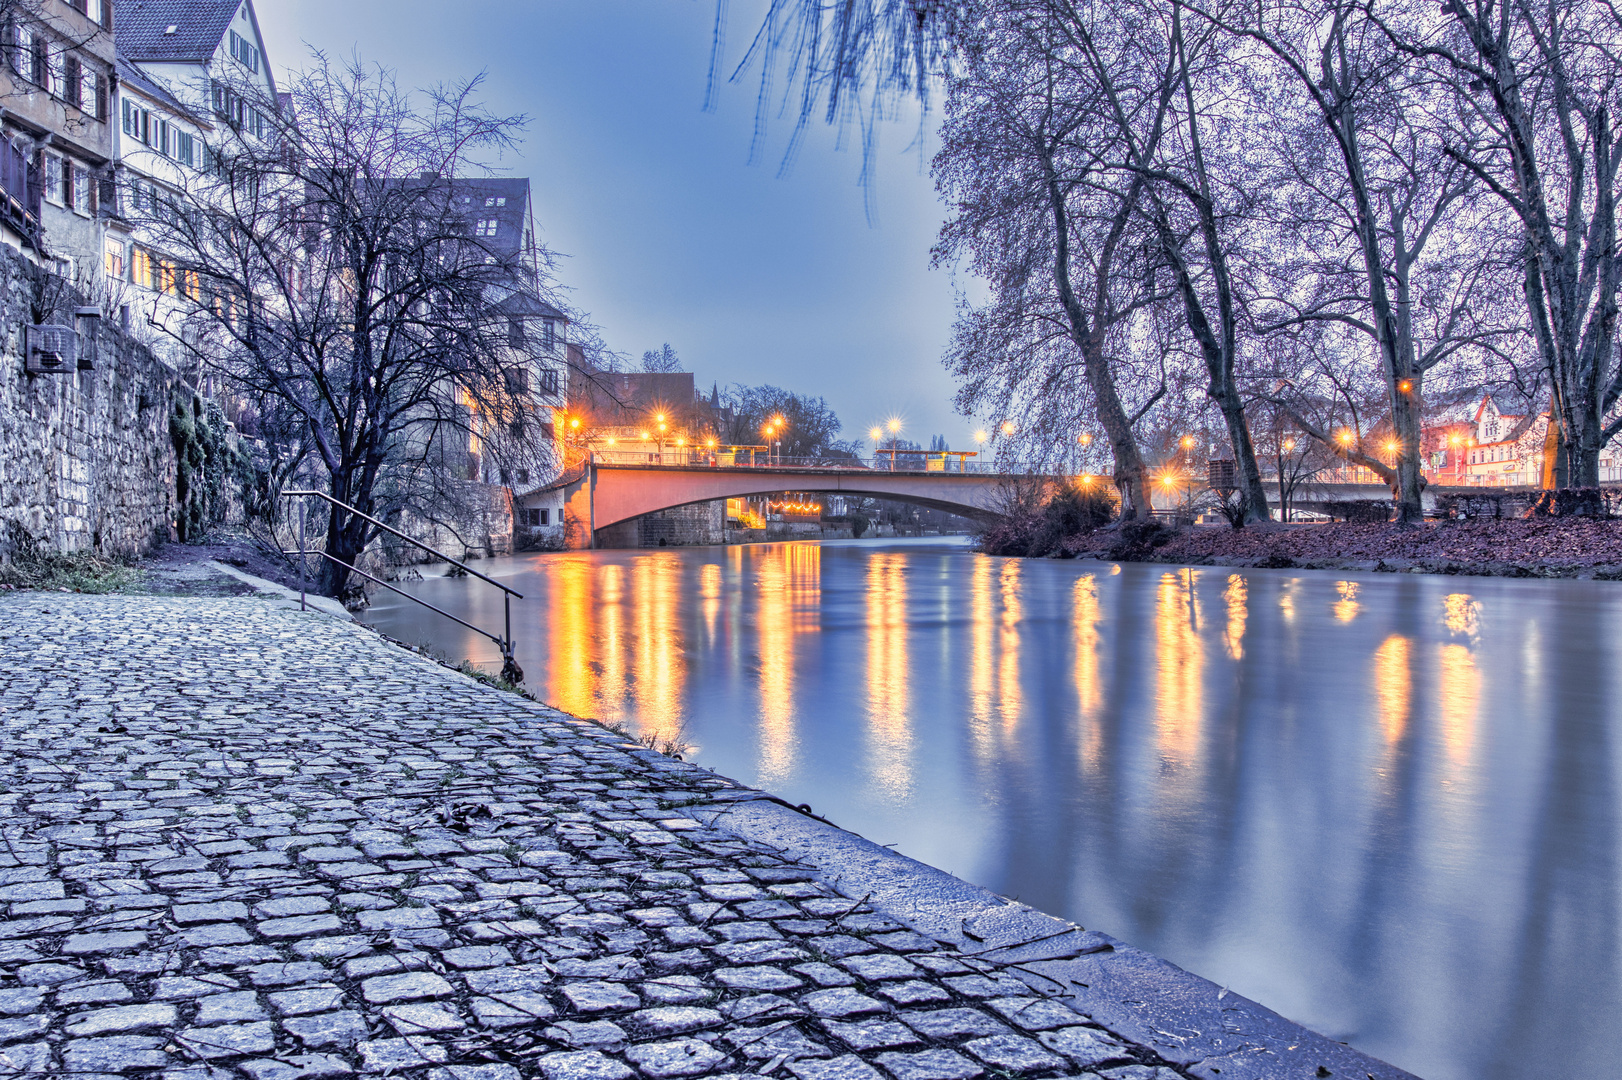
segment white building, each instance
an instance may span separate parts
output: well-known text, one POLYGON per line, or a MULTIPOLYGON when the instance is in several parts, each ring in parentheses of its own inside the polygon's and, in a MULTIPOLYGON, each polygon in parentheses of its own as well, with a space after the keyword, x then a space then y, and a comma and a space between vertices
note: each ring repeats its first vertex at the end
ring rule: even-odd
POLYGON ((118 209, 109 219, 104 245, 103 268, 109 282, 122 283, 124 318, 164 323, 179 306, 164 299, 195 287, 165 261, 162 236, 144 235, 134 223, 152 208, 152 200, 191 189, 212 166, 216 150, 232 139, 265 137, 271 125, 264 108, 279 98, 250 0, 145 0, 121 7, 116 33, 119 85, 114 105, 118 209))

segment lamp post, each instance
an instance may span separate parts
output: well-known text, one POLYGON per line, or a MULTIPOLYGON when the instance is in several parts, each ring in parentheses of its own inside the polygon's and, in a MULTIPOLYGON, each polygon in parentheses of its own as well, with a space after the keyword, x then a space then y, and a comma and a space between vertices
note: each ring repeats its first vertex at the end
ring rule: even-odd
POLYGON ((1183 459, 1183 467, 1185 483, 1185 506, 1192 520, 1192 476, 1193 472, 1192 457, 1192 451, 1195 441, 1192 435, 1186 435, 1181 438, 1179 443, 1183 459))

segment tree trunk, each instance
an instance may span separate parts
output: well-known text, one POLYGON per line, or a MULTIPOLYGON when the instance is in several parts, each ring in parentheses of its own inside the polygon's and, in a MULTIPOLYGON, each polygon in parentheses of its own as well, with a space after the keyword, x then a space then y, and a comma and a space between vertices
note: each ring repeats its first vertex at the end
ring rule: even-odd
POLYGON ((1270 519, 1269 504, 1256 456, 1242 399, 1235 386, 1231 369, 1221 373, 1226 376, 1219 381, 1214 372, 1209 393, 1223 415, 1234 456, 1240 487, 1245 503, 1244 522, 1264 521, 1270 519))
MULTIPOLYGON (((1071 277, 1069 222, 1065 198, 1049 155, 1044 155, 1048 194, 1055 227, 1054 279, 1070 328, 1070 336, 1080 352, 1102 427, 1109 438, 1114 458, 1114 482, 1121 495, 1121 520, 1144 520, 1152 517, 1148 471, 1135 439, 1132 422, 1121 401, 1104 351, 1107 312, 1096 310, 1088 313, 1075 293, 1071 277)), ((1133 181, 1099 263, 1101 276, 1095 295, 1106 298, 1109 257, 1141 188, 1141 180, 1133 181)))
POLYGON ((1399 449, 1392 489, 1397 512, 1397 524, 1407 526, 1416 525, 1423 522, 1422 423, 1418 401, 1418 375, 1398 381, 1391 394, 1393 405, 1393 424, 1399 449), (1402 390, 1405 384, 1411 389, 1402 390))

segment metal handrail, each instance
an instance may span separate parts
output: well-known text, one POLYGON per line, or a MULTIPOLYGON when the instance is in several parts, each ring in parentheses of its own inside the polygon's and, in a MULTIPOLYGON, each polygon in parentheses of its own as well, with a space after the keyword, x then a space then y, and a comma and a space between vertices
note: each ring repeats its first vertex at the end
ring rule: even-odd
POLYGON ((314 496, 343 509, 410 543, 424 551, 503 591, 505 637, 495 635, 385 581, 324 551, 308 550, 305 538, 305 503, 299 502, 298 548, 296 552, 282 551, 285 555, 299 554, 300 597, 301 610, 306 610, 306 556, 318 555, 492 640, 501 650, 503 657, 502 679, 514 684, 522 682, 524 673, 514 659, 510 604, 512 598, 524 599, 522 594, 426 544, 324 492, 309 490, 293 490, 280 493, 283 498, 314 496))

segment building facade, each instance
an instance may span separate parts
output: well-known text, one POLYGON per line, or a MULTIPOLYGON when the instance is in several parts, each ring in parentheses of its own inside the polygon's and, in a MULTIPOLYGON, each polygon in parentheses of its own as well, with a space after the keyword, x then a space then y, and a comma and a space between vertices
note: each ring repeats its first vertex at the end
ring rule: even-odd
POLYGON ((116 151, 112 113, 116 85, 113 0, 29 0, 12 5, 0 32, 0 107, 3 111, 0 180, 5 205, 0 215, 0 240, 89 292, 96 292, 102 228, 102 203, 112 180, 112 164, 116 151))

